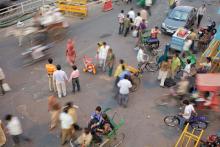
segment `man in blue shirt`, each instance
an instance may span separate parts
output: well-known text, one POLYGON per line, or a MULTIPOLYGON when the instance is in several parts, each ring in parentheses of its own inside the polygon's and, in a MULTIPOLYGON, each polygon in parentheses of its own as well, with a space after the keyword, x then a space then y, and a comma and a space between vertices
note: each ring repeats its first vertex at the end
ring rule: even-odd
POLYGON ((124 64, 122 67, 122 72, 119 76, 119 80, 123 80, 125 76, 126 75, 130 77, 131 76, 131 72, 125 69, 125 68, 124 64))

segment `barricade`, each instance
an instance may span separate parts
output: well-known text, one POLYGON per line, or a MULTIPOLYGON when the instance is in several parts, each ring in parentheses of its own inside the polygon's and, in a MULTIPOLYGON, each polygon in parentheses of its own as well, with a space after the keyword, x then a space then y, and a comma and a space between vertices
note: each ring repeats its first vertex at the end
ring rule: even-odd
POLYGON ((104 2, 103 9, 104 12, 109 11, 113 9, 112 0, 108 0, 104 2))

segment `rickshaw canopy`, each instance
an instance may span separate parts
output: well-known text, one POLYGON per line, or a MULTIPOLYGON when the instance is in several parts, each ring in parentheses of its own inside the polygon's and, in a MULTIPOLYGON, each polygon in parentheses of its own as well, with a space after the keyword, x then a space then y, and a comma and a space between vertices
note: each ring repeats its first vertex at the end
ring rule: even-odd
POLYGON ((207 91, 216 92, 220 90, 220 74, 218 73, 209 73, 207 74, 197 74, 196 78, 196 82, 197 88, 199 91, 207 91))

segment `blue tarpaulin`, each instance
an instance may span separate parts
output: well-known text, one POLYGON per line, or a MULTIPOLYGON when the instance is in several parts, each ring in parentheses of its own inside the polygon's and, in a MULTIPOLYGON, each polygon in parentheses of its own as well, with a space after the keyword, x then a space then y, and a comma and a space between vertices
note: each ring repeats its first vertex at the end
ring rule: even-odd
POLYGON ((219 25, 217 30, 217 34, 216 32, 214 39, 219 40, 220 40, 220 25, 219 25))

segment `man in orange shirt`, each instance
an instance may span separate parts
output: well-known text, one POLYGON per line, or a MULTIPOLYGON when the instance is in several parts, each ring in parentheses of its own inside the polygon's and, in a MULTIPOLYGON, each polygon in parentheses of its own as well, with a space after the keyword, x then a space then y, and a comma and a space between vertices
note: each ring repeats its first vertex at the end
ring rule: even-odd
POLYGON ((155 27, 151 29, 151 38, 152 38, 156 39, 159 33, 160 34, 161 33, 158 27, 156 25, 155 27))
POLYGON ((53 61, 53 59, 51 58, 48 59, 48 64, 45 65, 46 70, 48 74, 49 88, 50 91, 56 91, 55 80, 54 82, 53 76, 53 72, 56 71, 56 67, 53 63, 52 65, 53 61))

